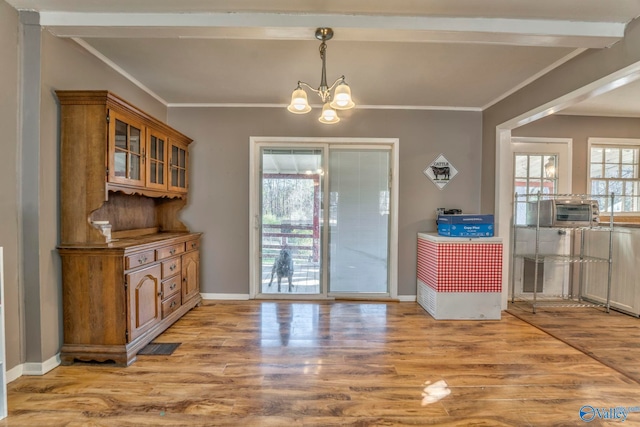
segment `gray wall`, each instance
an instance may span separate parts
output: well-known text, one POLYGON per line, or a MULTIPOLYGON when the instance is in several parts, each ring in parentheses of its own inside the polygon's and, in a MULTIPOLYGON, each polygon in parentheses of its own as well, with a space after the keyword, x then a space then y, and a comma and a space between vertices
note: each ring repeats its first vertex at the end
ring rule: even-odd
POLYGON ((304 116, 290 114, 285 108, 172 108, 169 112, 169 123, 195 140, 191 147, 190 202, 181 217, 192 230, 204 232, 202 255, 202 293, 249 294, 249 136, 308 137, 346 137, 399 138, 399 254, 398 295, 416 295, 416 232, 435 230, 435 208, 440 207, 457 207, 468 213, 478 213, 481 165, 478 160, 480 156, 481 114, 476 112, 465 112, 354 110, 334 127, 317 123, 317 109, 304 116), (441 152, 460 172, 442 191, 429 181, 422 172, 441 152))
POLYGON ((600 49, 588 50, 528 85, 491 107, 483 111, 482 161, 483 165, 482 178, 482 191, 481 206, 483 211, 492 212, 495 208, 495 188, 496 178, 495 174, 496 156, 496 127, 510 120, 521 116, 537 108, 548 104, 553 105, 559 105, 556 100, 565 95, 583 88, 589 84, 625 68, 640 61, 640 19, 635 19, 627 27, 624 39, 607 49, 600 49))
POLYGON ((59 194, 58 190, 59 174, 59 110, 54 90, 63 90, 86 89, 109 90, 126 99, 138 107, 161 120, 166 121, 166 107, 144 92, 71 40, 57 38, 43 30, 42 35, 42 58, 40 122, 41 129, 40 148, 40 267, 41 273, 40 294, 41 330, 38 337, 42 342, 41 360, 46 360, 58 352, 62 343, 61 286, 59 257, 55 249, 59 239, 59 194))
POLYGON ((640 138, 640 118, 594 117, 562 115, 553 115, 515 129, 511 132, 513 136, 532 137, 546 137, 573 138, 572 169, 572 193, 590 193, 586 186, 588 153, 588 137, 631 138, 640 138))
MULTIPOLYGON (((433 229, 434 209, 439 206, 460 207, 469 212, 478 211, 480 165, 476 160, 480 153, 481 113, 439 112, 357 111, 337 127, 329 128, 316 122, 315 117, 292 116, 283 109, 174 109, 171 113, 170 124, 196 140, 192 147, 192 198, 183 218, 195 230, 206 232, 203 250, 203 293, 248 293, 248 170, 249 136, 356 136, 400 138, 400 294, 415 295, 415 232, 433 229), (461 172, 443 191, 439 190, 422 174, 422 170, 440 153, 444 153, 461 172)), ((20 260, 18 223, 20 210, 18 170, 16 159, 21 146, 18 136, 19 86, 18 42, 19 20, 16 12, 0 0, 0 52, 3 56, 1 81, 3 113, 0 117, 4 136, 1 173, 3 177, 0 234, 5 249, 7 320, 7 369, 28 362, 38 363, 48 360, 58 352, 62 341, 61 286, 59 259, 55 250, 58 240, 59 209, 58 202, 58 152, 59 122, 58 105, 53 91, 57 89, 109 89, 162 121, 168 119, 165 107, 70 40, 55 38, 44 30, 41 41, 41 61, 40 140, 37 146, 39 168, 33 171, 39 187, 37 212, 27 213, 38 218, 39 259, 29 261, 38 263, 38 283, 21 284, 24 268, 20 260), (37 325, 26 330, 24 313, 39 312, 37 325), (25 285, 39 294, 37 301, 23 299, 25 285)))
POLYGON ((12 367, 22 362, 23 354, 23 314, 21 291, 19 285, 19 275, 20 267, 19 260, 18 181, 18 69, 18 13, 4 1, 0 1, 0 82, 0 129, 2 129, 2 156, 0 156, 0 233, 0 244, 4 249, 5 322, 6 338, 7 366, 12 367))
MULTIPOLYGON (((85 89, 110 90, 161 120, 166 120, 166 107, 147 94, 70 40, 56 38, 44 30, 41 35, 41 81, 31 81, 38 78, 25 74, 19 76, 19 20, 17 12, 5 2, 0 0, 0 54, 2 58, 0 72, 1 97, 0 127, 3 131, 3 154, 0 158, 0 174, 3 184, 0 188, 0 243, 5 249, 6 348, 8 369, 27 362, 38 363, 45 361, 57 354, 62 343, 62 313, 60 267, 57 252, 59 215, 58 198, 58 176, 59 108, 53 91, 57 89, 85 89), (39 156, 36 170, 27 170, 28 176, 37 183, 38 193, 36 207, 22 205, 19 195, 21 168, 19 153, 26 144, 20 139, 18 118, 21 105, 19 90, 21 84, 35 84, 41 88, 40 106, 36 106, 40 124, 40 137, 32 153, 33 144, 29 143, 28 155, 39 156), (28 236, 29 240, 37 242, 36 257, 22 264, 19 222, 27 216, 36 220, 38 236, 28 236), (25 269, 38 268, 39 274, 25 282, 25 269), (24 296, 36 292, 38 297, 25 300, 24 296), (24 319, 31 314, 31 323, 24 319)), ((24 52, 27 56, 33 52, 24 52)))

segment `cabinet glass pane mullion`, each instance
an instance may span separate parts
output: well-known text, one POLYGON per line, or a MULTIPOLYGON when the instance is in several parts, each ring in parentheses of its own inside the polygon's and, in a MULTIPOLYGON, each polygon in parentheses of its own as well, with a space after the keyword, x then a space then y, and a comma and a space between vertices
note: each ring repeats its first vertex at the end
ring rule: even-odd
POLYGON ((173 186, 177 186, 178 176, 178 171, 175 167, 171 169, 171 185, 173 186))
POLYGON ((156 184, 163 185, 165 182, 164 178, 165 146, 165 140, 155 135, 150 135, 149 140, 148 154, 149 168, 149 172, 148 182, 151 184, 156 184))
POLYGON ((157 183, 157 165, 155 161, 151 161, 150 164, 150 174, 149 179, 151 183, 157 183))
POLYGON ((164 161, 164 140, 160 139, 158 139, 157 155, 156 157, 159 161, 163 163, 164 161))
POLYGON ((177 166, 178 156, 178 152, 179 148, 175 146, 172 146, 171 165, 173 166, 177 166))
POLYGON ((116 119, 115 132, 115 147, 118 149, 127 150, 128 146, 128 125, 121 121, 116 119))
POLYGON ((185 168, 186 166, 186 154, 185 150, 181 149, 179 149, 179 162, 178 164, 180 168, 185 168))
POLYGON ((130 153, 129 160, 130 161, 129 168, 129 173, 128 178, 136 180, 140 180, 140 172, 141 156, 133 153, 130 153))
POLYGON ((115 157, 114 162, 114 175, 117 177, 125 177, 127 169, 127 151, 116 148, 114 156, 115 157))
POLYGON ((136 154, 141 154, 142 150, 141 149, 141 143, 140 138, 141 134, 141 130, 134 127, 130 125, 129 148, 130 151, 136 154))
POLYGON ((151 136, 150 139, 149 155, 151 159, 156 159, 157 157, 157 150, 158 140, 155 136, 151 136))

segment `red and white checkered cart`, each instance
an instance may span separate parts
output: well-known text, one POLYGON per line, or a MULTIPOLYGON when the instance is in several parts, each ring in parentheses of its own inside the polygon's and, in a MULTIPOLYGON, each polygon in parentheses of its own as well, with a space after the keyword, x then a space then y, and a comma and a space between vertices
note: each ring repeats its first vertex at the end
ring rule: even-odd
POLYGON ((502 266, 503 246, 501 237, 472 238, 464 237, 447 237, 432 233, 418 233, 417 256, 417 302, 436 319, 501 319, 502 274, 502 266))

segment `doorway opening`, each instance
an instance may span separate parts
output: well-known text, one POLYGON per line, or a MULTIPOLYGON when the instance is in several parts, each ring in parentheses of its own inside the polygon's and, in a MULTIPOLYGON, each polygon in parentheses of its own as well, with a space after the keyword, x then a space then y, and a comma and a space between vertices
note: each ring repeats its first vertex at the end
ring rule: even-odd
MULTIPOLYGON (((537 200, 538 194, 546 195, 569 194, 571 186, 571 160, 572 139, 566 138, 513 137, 511 143, 512 175, 513 179, 511 188, 513 217, 510 222, 520 225, 525 224, 527 205, 530 201, 537 200)), ((545 249, 545 253, 556 253, 560 255, 568 253, 571 243, 570 235, 551 229, 540 230, 536 243, 536 230, 523 228, 518 230, 517 237, 511 236, 513 240, 510 253, 511 277, 508 289, 521 289, 525 292, 533 292, 532 279, 536 269, 540 278, 536 291, 542 296, 559 295, 570 286, 571 268, 564 264, 543 261, 537 264, 528 257, 515 257, 514 253, 534 254, 537 243, 545 249)))

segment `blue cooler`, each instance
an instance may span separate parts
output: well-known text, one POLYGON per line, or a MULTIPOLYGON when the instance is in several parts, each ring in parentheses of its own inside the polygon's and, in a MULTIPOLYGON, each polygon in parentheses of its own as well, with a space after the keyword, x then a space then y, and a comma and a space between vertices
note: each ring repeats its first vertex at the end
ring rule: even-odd
POLYGON ((443 236, 458 237, 494 237, 494 216, 491 214, 484 215, 474 214, 467 214, 445 215, 438 215, 437 225, 438 229, 438 234, 443 236))

